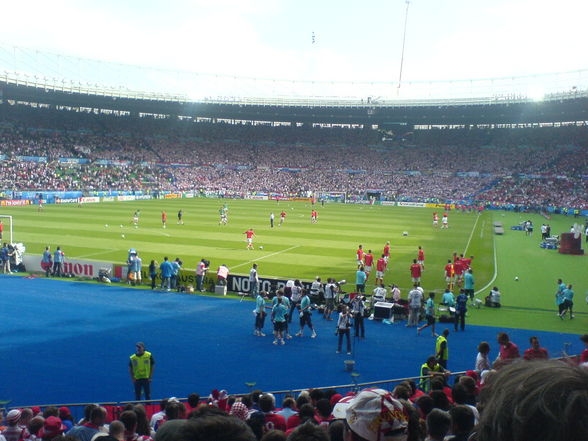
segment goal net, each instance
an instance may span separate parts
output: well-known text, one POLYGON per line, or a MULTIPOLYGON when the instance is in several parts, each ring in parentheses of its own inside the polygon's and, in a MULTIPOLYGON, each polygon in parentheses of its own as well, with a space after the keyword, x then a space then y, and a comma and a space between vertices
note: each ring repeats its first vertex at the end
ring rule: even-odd
POLYGON ((0 215, 0 222, 2 223, 0 227, 0 242, 6 242, 11 244, 14 243, 13 228, 13 217, 8 215, 0 215))

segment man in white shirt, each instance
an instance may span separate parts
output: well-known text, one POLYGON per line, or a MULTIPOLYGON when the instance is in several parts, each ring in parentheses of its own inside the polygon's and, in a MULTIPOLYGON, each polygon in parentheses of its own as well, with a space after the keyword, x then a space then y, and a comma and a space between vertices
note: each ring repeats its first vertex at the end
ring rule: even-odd
POLYGON ((408 296, 409 308, 409 316, 408 320, 407 327, 417 326, 419 321, 419 317, 422 304, 423 296, 419 286, 415 282, 413 289, 409 292, 408 296))
POLYGON ((256 297, 259 292, 259 281, 257 269, 257 264, 254 263, 250 271, 249 278, 250 290, 250 294, 252 297, 256 297))

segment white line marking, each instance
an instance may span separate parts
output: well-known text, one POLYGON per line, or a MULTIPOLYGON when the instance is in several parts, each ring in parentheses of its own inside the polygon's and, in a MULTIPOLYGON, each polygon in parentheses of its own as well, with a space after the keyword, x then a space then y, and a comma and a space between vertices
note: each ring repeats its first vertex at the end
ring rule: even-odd
POLYGON ((483 221, 483 223, 481 227, 480 235, 480 239, 482 239, 484 235, 484 229, 486 221, 483 221))
POLYGON ((488 283, 488 284, 479 290, 476 291, 474 295, 476 295, 484 291, 488 288, 493 284, 497 277, 498 272, 497 267, 497 261, 496 246, 495 235, 492 235, 493 241, 494 266, 494 273, 493 277, 488 283))
POLYGON ((76 256, 73 258, 80 259, 101 255, 109 253, 113 251, 115 251, 118 249, 106 249, 108 250, 89 254, 84 255, 76 256))
POLYGON ((271 257, 275 255, 281 254, 286 252, 301 247, 299 246, 294 246, 289 248, 273 253, 263 256, 257 259, 252 260, 235 266, 232 266, 231 269, 232 270, 239 267, 248 265, 255 262, 271 257))
POLYGON ((471 232, 467 243, 463 253, 464 255, 465 256, 470 244, 472 238, 477 224, 480 217, 480 215, 479 214, 476 218, 476 222, 475 222, 471 232))

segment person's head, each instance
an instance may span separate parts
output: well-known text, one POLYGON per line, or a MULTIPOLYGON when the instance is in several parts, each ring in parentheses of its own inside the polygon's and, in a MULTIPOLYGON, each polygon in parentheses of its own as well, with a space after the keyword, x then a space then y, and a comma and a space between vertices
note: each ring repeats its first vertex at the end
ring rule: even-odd
POLYGON ((167 420, 171 420, 184 418, 185 414, 185 408, 184 404, 176 400, 170 400, 165 408, 165 412, 167 420))
POLYGON ((440 409, 435 408, 430 411, 426 417, 426 423, 427 435, 436 440, 443 440, 448 433, 451 427, 451 419, 449 413, 440 409))
POLYGON ((27 427, 29 433, 33 434, 37 434, 42 427, 44 426, 44 422, 45 420, 41 415, 37 415, 32 418, 29 423, 27 427))
POLYGON ((166 255, 164 258, 165 263, 166 262, 168 261, 168 257, 166 255))
POLYGON ((558 285, 559 284, 563 283, 562 279, 560 278, 558 278, 557 281, 558 285))
POLYGON ((19 422, 19 424, 23 426, 27 426, 33 417, 33 412, 31 408, 23 408, 21 411, 21 416, 19 422))
POLYGON ((588 347, 588 334, 583 334, 585 335, 580 336, 580 340, 588 347))
POLYGON ((529 340, 530 344, 533 349, 538 349, 540 348, 540 344, 538 338, 535 336, 531 336, 529 340))
POLYGON ((416 264, 417 263, 417 259, 413 259, 413 264, 416 264))
POLYGON ((456 435, 461 434, 469 434, 473 430, 475 423, 475 416, 472 409, 465 405, 457 405, 448 410, 451 418, 451 429, 452 433, 456 435))
POLYGON ((446 337, 448 336, 450 332, 448 328, 446 328, 442 333, 443 336, 446 337))
POLYGON ((517 363, 506 366, 487 379, 486 383, 480 394, 481 415, 478 428, 479 441, 487 441, 499 439, 503 441, 531 440, 538 441, 579 441, 588 439, 588 369, 574 366, 555 360, 542 360, 531 363, 517 363))
POLYGON ((288 441, 330 441, 326 430, 319 426, 309 421, 305 423, 298 426, 288 437, 288 441))
POLYGON ((307 403, 302 405, 299 409, 299 415, 301 423, 310 420, 314 420, 315 410, 311 403, 307 403))
POLYGON ((296 402, 296 408, 299 409, 305 404, 306 404, 310 403, 310 399, 308 395, 306 394, 301 394, 297 397, 296 402))
POLYGON ((258 402, 259 408, 262 412, 266 413, 270 412, 274 409, 275 403, 274 397, 272 395, 268 394, 262 394, 259 398, 258 402))
POLYGON ((252 266, 253 269, 257 269, 257 265, 258 266, 255 262, 252 266))
POLYGON ((444 378, 439 376, 436 376, 431 379, 430 383, 432 391, 433 390, 444 390, 444 389, 446 385, 444 378))
POLYGON ((359 248, 360 249, 362 249, 362 245, 360 243, 359 248))
POLYGON ((411 387, 404 383, 399 383, 394 389, 392 393, 394 398, 407 400, 412 396, 412 392, 411 387))
POLYGON ((235 416, 236 417, 244 421, 246 421, 249 415, 249 410, 247 406, 242 402, 236 401, 238 402, 233 403, 231 407, 230 408, 229 415, 235 416))
POLYGON ((429 369, 433 369, 437 364, 437 361, 436 356, 433 355, 428 357, 426 363, 429 368, 429 369))
POLYGON ((434 299, 435 295, 435 294, 434 292, 430 292, 429 294, 429 298, 432 299, 434 299))
POLYGON ((433 401, 433 407, 446 411, 449 410, 452 406, 447 396, 443 390, 432 390, 429 394, 433 401))
POLYGON ((478 348, 478 352, 480 352, 482 354, 488 354, 490 351, 490 346, 488 342, 484 341, 483 341, 479 343, 478 348))
POLYGON ((345 424, 344 420, 333 420, 329 425, 328 429, 328 433, 330 441, 344 441, 344 436, 345 424))
POLYGON ((56 416, 50 416, 44 420, 43 427, 38 431, 38 436, 44 440, 50 440, 57 436, 61 435, 67 428, 62 423, 61 419, 56 416))
POLYGON ((566 287, 570 290, 573 288, 572 284, 570 284, 566 287))
POLYGON ((203 415, 203 416, 188 419, 179 429, 176 440, 182 441, 257 441, 250 427, 243 420, 226 415, 203 415))
POLYGON ((136 433, 137 421, 137 416, 135 412, 131 410, 128 410, 121 413, 119 417, 119 421, 124 425, 124 429, 127 433, 132 434, 136 433))
POLYGON ((497 342, 502 345, 505 345, 509 343, 509 335, 503 332, 499 332, 497 336, 497 342))
POLYGON ((197 407, 200 401, 200 395, 196 393, 192 393, 188 396, 187 400, 188 404, 193 408, 197 407))
POLYGON ((467 272, 470 274, 473 274, 473 270, 470 268, 470 270, 469 268, 467 272))
POLYGON ((57 407, 53 406, 49 406, 45 408, 43 412, 43 417, 46 419, 51 416, 59 417, 59 411, 57 407))
POLYGON ((103 425, 106 421, 107 415, 106 409, 102 407, 98 406, 97 406, 91 411, 90 416, 90 422, 95 425, 99 427, 103 425))
POLYGON ((114 420, 109 425, 109 435, 116 439, 120 440, 124 439, 125 428, 124 424, 120 421, 114 420))
POLYGON ((408 437, 409 414, 401 402, 393 398, 390 393, 382 389, 373 388, 363 390, 351 400, 346 411, 346 422, 350 440, 383 441, 393 440, 398 441, 405 441, 408 437))
POLYGON ((287 438, 284 432, 280 430, 277 430, 273 429, 266 432, 262 437, 260 441, 285 441, 288 439, 287 438))
POLYGON ((22 413, 19 409, 13 409, 8 412, 5 418, 6 422, 9 427, 15 427, 18 423, 21 417, 22 413))
POLYGON ((292 397, 288 397, 284 399, 282 403, 282 408, 287 408, 294 409, 295 407, 295 401, 292 397))
POLYGON ((321 282, 321 278, 318 276, 317 275, 316 280, 317 282, 321 282))
POLYGON ((319 389, 311 389, 309 393, 311 401, 315 406, 317 402, 324 397, 324 393, 323 390, 319 389))
POLYGON ((324 418, 328 418, 330 415, 332 411, 332 407, 330 402, 329 399, 325 398, 321 398, 321 399, 317 401, 316 408, 317 412, 320 416, 324 418))
POLYGON ((142 342, 137 342, 136 345, 136 354, 140 356, 144 354, 145 352, 145 344, 142 342))

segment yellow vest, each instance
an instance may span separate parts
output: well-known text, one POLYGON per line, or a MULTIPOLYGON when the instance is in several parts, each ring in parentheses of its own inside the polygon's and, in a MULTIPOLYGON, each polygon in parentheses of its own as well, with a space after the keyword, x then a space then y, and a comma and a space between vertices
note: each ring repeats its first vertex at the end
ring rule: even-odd
POLYGON ((437 357, 443 360, 448 360, 448 350, 447 339, 442 335, 437 338, 436 343, 436 353, 437 357), (439 357, 439 353, 441 346, 442 342, 445 342, 445 350, 444 348, 442 355, 441 353, 441 357, 439 357))
POLYGON ((150 378, 151 372, 151 352, 146 351, 140 356, 134 354, 130 357, 133 374, 134 379, 145 379, 150 378))

